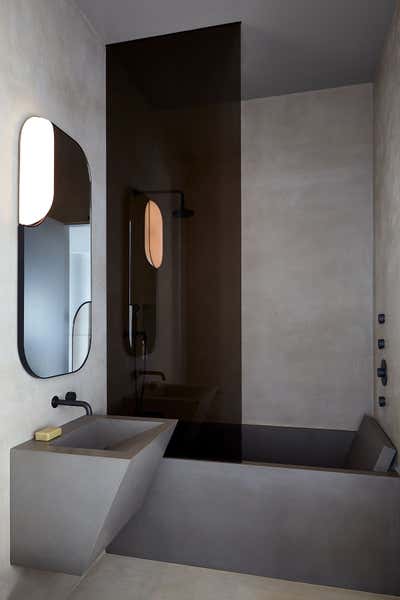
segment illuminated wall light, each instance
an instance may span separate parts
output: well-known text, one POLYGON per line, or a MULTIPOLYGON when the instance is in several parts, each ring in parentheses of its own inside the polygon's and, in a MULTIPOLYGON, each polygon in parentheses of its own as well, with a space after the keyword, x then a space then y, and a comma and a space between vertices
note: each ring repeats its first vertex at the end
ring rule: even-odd
POLYGON ((20 142, 19 202, 19 221, 21 225, 31 226, 39 224, 47 215, 52 205, 54 197, 54 126, 49 120, 38 117, 31 117, 24 124, 21 131, 20 142))
POLYGON ((150 199, 147 203, 145 210, 145 252, 148 262, 156 269, 160 268, 163 260, 163 220, 161 212, 157 204, 150 199))

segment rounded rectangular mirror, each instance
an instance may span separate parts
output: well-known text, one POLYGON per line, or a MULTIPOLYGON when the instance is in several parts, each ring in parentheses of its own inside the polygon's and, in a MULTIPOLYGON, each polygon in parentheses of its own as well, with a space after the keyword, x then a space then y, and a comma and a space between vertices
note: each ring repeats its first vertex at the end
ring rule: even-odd
POLYGON ((82 367, 88 356, 91 343, 91 183, 88 165, 84 152, 77 142, 48 120, 38 117, 31 117, 23 125, 20 138, 19 193, 18 327, 18 349, 23 366, 33 377, 46 378, 74 372, 82 367))

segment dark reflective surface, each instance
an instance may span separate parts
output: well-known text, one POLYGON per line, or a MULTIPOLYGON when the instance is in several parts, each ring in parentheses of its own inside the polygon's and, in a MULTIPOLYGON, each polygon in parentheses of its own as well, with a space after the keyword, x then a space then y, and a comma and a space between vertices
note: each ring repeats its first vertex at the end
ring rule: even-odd
MULTIPOLYGON (((107 46, 108 126, 108 408, 109 413, 172 418, 177 418, 195 426, 189 435, 192 445, 202 445, 203 435, 198 436, 198 424, 241 424, 241 92, 240 69, 240 25, 232 24, 107 46), (164 244, 162 266, 155 270, 146 260, 144 245, 144 212, 147 200, 156 202, 162 214, 164 244)), ((240 439, 234 438, 231 446, 240 454, 240 439)), ((185 442, 183 453, 192 454, 185 442)))
POLYGON ((145 195, 132 192, 127 198, 127 218, 129 253, 128 270, 126 275, 128 279, 129 289, 129 304, 128 308, 129 330, 129 350, 136 356, 141 356, 144 352, 149 355, 153 352, 156 340, 157 298, 157 284, 158 270, 149 263, 145 251, 145 212, 149 198, 145 195))
POLYGON ((21 360, 26 370, 33 376, 46 378, 75 371, 82 367, 89 353, 91 341, 91 225, 90 221, 91 185, 87 161, 81 147, 68 135, 54 125, 54 200, 49 212, 42 222, 34 226, 19 226, 19 282, 18 341, 21 360))
POLYGON ((224 423, 198 423, 179 421, 165 455, 171 458, 189 458, 197 460, 211 460, 225 462, 274 463, 290 465, 303 465, 324 468, 345 468, 347 458, 355 433, 354 431, 338 430, 297 428, 255 425, 244 425, 224 423))

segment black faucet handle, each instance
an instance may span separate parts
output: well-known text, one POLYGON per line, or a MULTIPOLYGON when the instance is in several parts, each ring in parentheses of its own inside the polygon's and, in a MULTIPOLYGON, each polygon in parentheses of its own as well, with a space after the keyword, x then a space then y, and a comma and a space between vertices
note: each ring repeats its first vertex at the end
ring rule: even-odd
POLYGON ((59 405, 59 400, 60 400, 58 396, 56 395, 52 397, 51 404, 53 408, 57 408, 59 405))
POLYGON ((69 402, 76 402, 77 396, 78 395, 74 392, 70 391, 65 394, 65 400, 69 402))

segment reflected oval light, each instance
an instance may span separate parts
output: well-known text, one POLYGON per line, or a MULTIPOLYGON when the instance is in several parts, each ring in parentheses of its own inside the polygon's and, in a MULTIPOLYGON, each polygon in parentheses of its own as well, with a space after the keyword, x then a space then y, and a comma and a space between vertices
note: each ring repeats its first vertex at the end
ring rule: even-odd
POLYGON ((54 197, 54 130, 53 125, 49 120, 38 117, 31 117, 24 124, 21 131, 20 144, 19 198, 19 224, 29 226, 39 224, 47 215, 52 205, 54 197))
POLYGON ((154 201, 150 200, 147 203, 145 210, 145 251, 146 257, 150 265, 157 269, 161 266, 163 259, 163 218, 159 207, 154 201))

